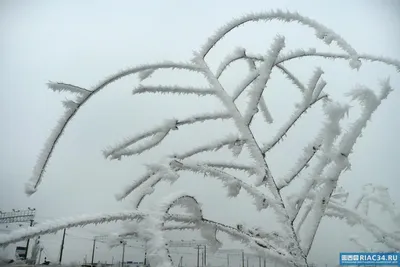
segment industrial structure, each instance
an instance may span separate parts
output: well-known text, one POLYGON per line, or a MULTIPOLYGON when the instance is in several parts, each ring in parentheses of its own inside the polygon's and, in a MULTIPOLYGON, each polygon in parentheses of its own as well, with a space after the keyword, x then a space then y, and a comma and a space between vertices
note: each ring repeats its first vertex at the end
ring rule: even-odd
MULTIPOLYGON (((23 223, 28 223, 31 227, 34 225, 34 221, 36 213, 36 209, 28 207, 28 209, 24 210, 19 210, 13 209, 9 212, 0 211, 0 225, 6 225, 5 228, 8 228, 8 224, 12 224, 19 223, 21 227, 23 223)), ((11 263, 21 261, 29 264, 36 263, 36 258, 40 249, 38 249, 39 243, 39 239, 36 239, 34 244, 35 250, 34 248, 32 257, 28 257, 28 253, 30 245, 30 239, 27 238, 26 245, 22 246, 16 246, 14 256, 10 256, 10 259, 2 259, 7 263, 11 263)))

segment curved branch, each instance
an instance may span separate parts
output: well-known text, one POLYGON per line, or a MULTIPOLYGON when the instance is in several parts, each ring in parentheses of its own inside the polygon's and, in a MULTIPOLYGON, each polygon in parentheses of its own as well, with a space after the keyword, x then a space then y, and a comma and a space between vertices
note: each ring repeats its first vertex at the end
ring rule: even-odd
POLYGON ((86 95, 80 98, 75 109, 67 109, 63 117, 59 121, 56 128, 54 128, 50 136, 47 140, 34 168, 32 176, 25 186, 25 191, 27 195, 31 195, 36 192, 37 188, 41 182, 45 169, 57 143, 59 140, 69 122, 83 105, 94 95, 111 83, 126 76, 147 70, 162 69, 183 69, 191 71, 200 72, 199 68, 192 64, 166 62, 168 63, 150 64, 137 66, 117 73, 102 81, 96 86, 86 95))
MULTIPOLYGON (((76 218, 68 218, 45 222, 46 223, 40 223, 28 228, 20 229, 13 231, 8 234, 0 236, 0 247, 4 246, 30 238, 37 236, 51 233, 55 233, 65 228, 70 228, 92 224, 109 223, 107 222, 130 220, 138 220, 143 218, 148 215, 146 213, 138 211, 125 211, 123 212, 118 212, 106 214, 100 214, 92 215, 80 216, 76 218)), ((166 218, 167 220, 173 218, 166 218)))
MULTIPOLYGON (((304 57, 321 57, 333 59, 344 59, 348 60, 352 58, 347 54, 332 53, 326 52, 304 51, 305 52, 301 53, 284 56, 282 58, 278 59, 277 63, 284 63, 282 62, 288 61, 292 59, 304 57)), ((358 58, 362 60, 374 62, 379 62, 396 67, 397 71, 400 72, 400 61, 384 57, 382 57, 366 54, 358 54, 358 58)))
POLYGON ((217 31, 213 36, 209 38, 206 44, 204 44, 200 51, 199 56, 204 58, 208 53, 216 44, 219 41, 227 34, 234 29, 246 23, 251 22, 265 21, 278 20, 286 22, 297 22, 315 29, 318 38, 323 40, 328 44, 335 41, 339 47, 343 50, 348 53, 352 60, 350 64, 353 68, 359 68, 358 55, 354 48, 349 44, 341 37, 328 28, 309 18, 302 16, 297 13, 283 12, 279 10, 276 11, 246 15, 240 18, 234 20, 224 26, 217 31))
POLYGON ((13 243, 37 236, 46 234, 55 233, 61 230, 76 227, 81 227, 92 224, 100 224, 114 222, 118 221, 141 220, 148 216, 161 215, 164 221, 187 223, 192 223, 196 221, 196 218, 192 216, 165 214, 161 214, 148 211, 144 212, 136 210, 134 211, 125 211, 110 213, 103 213, 92 215, 79 216, 75 218, 66 218, 37 224, 32 227, 16 230, 4 235, 0 235, 0 247, 6 246, 13 243))
MULTIPOLYGON (((196 223, 197 218, 190 216, 171 214, 160 214, 151 212, 129 211, 123 212, 82 216, 76 218, 71 218, 61 219, 56 221, 38 224, 30 228, 15 230, 8 234, 0 236, 0 248, 16 242, 22 241, 28 238, 32 238, 36 236, 43 235, 51 233, 55 233, 63 229, 65 229, 92 224, 98 224, 116 221, 141 220, 146 217, 154 215, 162 216, 163 221, 172 221, 190 224, 196 223)), ((230 226, 203 218, 202 222, 214 225, 218 231, 223 232, 244 242, 250 245, 255 245, 262 249, 265 254, 273 257, 292 262, 296 265, 296 259, 294 258, 285 251, 276 248, 267 243, 263 240, 259 238, 253 237, 230 226)))
MULTIPOLYGON (((246 54, 245 49, 241 48, 243 49, 237 49, 232 53, 227 55, 222 61, 219 65, 216 71, 215 75, 218 80, 225 70, 231 63, 241 59, 247 58, 246 54)), ((254 69, 255 66, 254 65, 250 68, 253 69, 254 69)))
MULTIPOLYGON (((128 186, 120 193, 115 195, 116 199, 119 201, 126 197, 127 196, 133 191, 147 181, 152 177, 156 176, 157 173, 155 171, 151 171, 149 170, 138 179, 128 186)), ((136 205, 137 205, 144 199, 139 199, 136 205)), ((147 194, 149 193, 145 191, 142 197, 147 194)), ((156 177, 157 179, 161 179, 160 177, 156 177)))
POLYGON ((106 158, 111 157, 111 159, 119 159, 123 156, 128 156, 141 153, 152 148, 163 140, 168 134, 172 130, 177 130, 179 126, 194 124, 194 123, 220 119, 222 120, 231 118, 230 114, 220 112, 222 113, 212 113, 198 114, 181 120, 173 119, 167 120, 161 125, 151 130, 135 136, 128 138, 123 142, 111 148, 104 150, 103 154, 106 158), (142 140, 151 136, 155 136, 152 139, 160 142, 147 142, 148 146, 141 146, 141 149, 138 148, 134 149, 128 149, 126 148, 142 140), (161 135, 160 138, 156 138, 157 133, 161 135))
POLYGON ((256 70, 252 70, 244 80, 240 83, 238 85, 234 90, 233 92, 232 99, 234 101, 236 101, 238 97, 242 94, 244 90, 254 82, 259 76, 259 72, 256 70))
POLYGON ((186 209, 193 217, 198 218, 199 222, 203 217, 203 212, 200 206, 200 204, 194 196, 186 194, 187 193, 177 193, 179 194, 174 194, 171 196, 169 196, 170 200, 166 200, 164 205, 162 205, 161 210, 164 214, 169 214, 169 212, 173 207, 180 206, 185 207, 186 209))
MULTIPOLYGON (((170 215, 169 213, 170 209, 178 205, 180 205, 187 208, 188 211, 191 212, 194 217, 198 218, 197 221, 201 220, 202 216, 202 211, 196 199, 193 197, 185 194, 179 193, 180 195, 174 194, 171 201, 171 196, 169 196, 165 204, 160 205, 160 212, 165 215, 170 215)), ((153 248, 153 252, 155 256, 163 258, 165 262, 166 257, 167 259, 173 267, 174 263, 172 258, 168 247, 163 237, 163 229, 165 225, 165 221, 163 219, 160 223, 159 221, 157 226, 161 231, 160 233, 158 229, 154 229, 150 235, 150 239, 151 243, 157 244, 153 248), (164 253, 158 251, 163 249, 164 253)), ((145 229, 149 226, 145 225, 145 229)))
MULTIPOLYGON (((334 53, 326 52, 316 52, 315 49, 304 50, 300 49, 279 57, 275 63, 276 66, 279 65, 282 67, 281 63, 295 59, 306 57, 321 57, 329 59, 341 59, 348 60, 352 58, 347 54, 334 53)), ((389 58, 376 56, 367 54, 359 54, 358 56, 360 60, 363 60, 373 62, 378 62, 386 64, 395 67, 398 72, 400 72, 400 61, 389 58)), ((232 61, 224 61, 225 65, 221 65, 217 71, 218 77, 223 73, 228 66, 238 60, 245 59, 250 59, 256 61, 263 61, 263 57, 260 55, 237 54, 229 58, 232 61)))
MULTIPOLYGON (((200 228, 201 235, 209 242, 210 247, 216 249, 221 248, 222 244, 217 238, 216 233, 217 235, 217 229, 214 225, 212 226, 214 231, 208 231, 204 232, 203 230, 205 226, 202 221, 203 217, 203 213, 201 207, 199 203, 195 197, 184 193, 180 193, 180 194, 172 196, 172 201, 168 201, 163 209, 166 214, 169 213, 170 209, 174 207, 179 205, 185 208, 192 215, 199 219, 195 223, 198 228, 200 228)), ((172 262, 172 257, 171 260, 172 262)))

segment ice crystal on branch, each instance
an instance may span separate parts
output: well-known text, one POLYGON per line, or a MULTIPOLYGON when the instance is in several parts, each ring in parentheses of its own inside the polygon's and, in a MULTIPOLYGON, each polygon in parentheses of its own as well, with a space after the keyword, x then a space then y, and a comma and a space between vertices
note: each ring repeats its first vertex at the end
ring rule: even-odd
POLYGON ((349 104, 334 101, 324 91, 329 85, 321 68, 316 68, 306 84, 283 63, 296 59, 310 57, 346 60, 351 69, 360 70, 362 61, 381 62, 394 67, 400 72, 400 61, 359 53, 339 35, 312 19, 294 13, 279 11, 250 14, 234 20, 219 29, 194 55, 188 63, 166 61, 161 63, 142 65, 121 71, 105 79, 90 89, 85 89, 71 84, 49 82, 48 86, 52 91, 62 92, 66 91, 77 95, 76 100, 64 100, 65 113, 48 139, 39 157, 31 178, 26 185, 26 194, 33 194, 43 179, 45 170, 56 145, 68 124, 84 104, 88 103, 91 97, 115 81, 130 75, 137 75, 140 82, 146 80, 150 85, 139 84, 132 92, 135 97, 140 94, 161 94, 205 96, 214 97, 220 101, 222 110, 210 113, 196 114, 190 117, 171 118, 149 130, 144 131, 104 150, 104 156, 112 160, 141 154, 161 144, 170 135, 184 127, 213 120, 231 120, 236 128, 235 133, 195 145, 182 152, 172 151, 164 160, 148 163, 146 172, 116 195, 117 201, 133 194, 133 211, 98 215, 62 220, 15 231, 0 237, 0 245, 5 245, 38 235, 55 232, 64 228, 116 221, 129 221, 122 232, 114 236, 116 240, 130 236, 142 238, 148 246, 149 255, 157 266, 174 266, 164 239, 164 232, 169 231, 198 229, 214 251, 218 250, 222 245, 218 235, 224 233, 253 249, 261 256, 270 258, 290 266, 313 266, 307 259, 321 221, 324 216, 341 218, 351 225, 359 224, 369 231, 377 240, 390 248, 400 250, 400 234, 387 232, 371 222, 367 217, 370 203, 380 205, 399 226, 400 216, 384 187, 368 187, 356 203, 354 209, 346 207, 348 195, 338 184, 340 175, 351 167, 349 157, 357 140, 379 106, 392 90, 389 78, 381 83, 381 92, 377 94, 366 86, 358 85, 347 96, 360 104, 362 111, 358 119, 343 131, 342 120, 349 112, 349 104), (257 210, 261 212, 269 208, 274 211, 282 228, 282 233, 269 230, 270 218, 258 223, 264 227, 249 228, 243 225, 227 225, 207 218, 195 196, 187 193, 178 193, 167 196, 156 211, 143 210, 140 205, 145 197, 151 195, 161 181, 174 182, 182 177, 182 172, 192 172, 221 182, 222 190, 226 189, 227 197, 236 197, 242 192, 250 195, 257 210), (265 49, 265 53, 260 55, 252 53, 241 47, 226 56, 219 65, 216 72, 212 71, 207 61, 207 54, 230 32, 248 22, 268 22, 273 20, 295 22, 313 29, 317 37, 327 45, 336 44, 343 53, 318 52, 314 49, 285 50, 285 38, 278 35, 265 49), (313 108, 321 102, 325 118, 318 135, 310 140, 297 160, 283 177, 274 177, 265 156, 277 146, 309 109, 313 108), (290 116, 267 143, 257 139, 253 133, 252 127, 259 113, 263 118, 262 125, 267 133, 270 124, 275 122, 264 97, 273 76, 273 69, 277 69, 300 91, 301 97, 290 116), (155 84, 151 86, 151 75, 162 69, 191 71, 208 82, 206 87, 155 84), (220 78, 235 61, 244 61, 248 67, 248 74, 230 91, 221 83, 220 78), (233 159, 203 161, 195 159, 198 154, 217 151, 227 147, 233 159), (302 188, 285 199, 282 194, 295 180, 301 180, 302 188), (240 112, 237 99, 242 95, 248 96, 244 112, 240 112), (251 162, 238 162, 245 149, 250 158, 251 162), (172 214, 171 209, 178 206, 183 207, 186 213, 172 214), (239 177, 231 171, 240 172, 252 180, 239 177), (309 166, 310 172, 300 179, 300 174, 309 166))

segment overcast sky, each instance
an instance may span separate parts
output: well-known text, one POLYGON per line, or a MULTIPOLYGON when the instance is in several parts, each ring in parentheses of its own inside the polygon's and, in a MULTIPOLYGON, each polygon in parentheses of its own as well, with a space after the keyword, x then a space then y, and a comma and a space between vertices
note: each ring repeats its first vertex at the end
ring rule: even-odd
MULTIPOLYGON (((103 159, 101 150, 131 135, 150 128, 165 118, 221 109, 219 102, 209 98, 144 96, 131 96, 131 91, 137 83, 134 77, 119 81, 95 96, 75 117, 60 140, 38 192, 29 198, 24 193, 23 186, 30 176, 38 153, 63 110, 61 101, 71 96, 52 92, 46 88, 46 81, 60 81, 89 88, 105 77, 123 68, 138 64, 168 60, 182 61, 190 60, 193 51, 199 48, 214 31, 232 18, 251 12, 280 8, 298 12, 317 20, 342 36, 359 52, 385 56, 400 59, 400 1, 212 1, 76 1, 4 1, 0 1, 0 117, 1 128, 0 145, 0 211, 36 207, 38 222, 53 218, 120 210, 130 208, 129 198, 122 203, 115 200, 114 195, 144 171, 143 164, 154 161, 162 154, 179 151, 193 143, 199 143, 228 134, 232 129, 217 123, 196 126, 168 138, 163 146, 149 153, 115 162, 103 159)), ((352 170, 343 175, 341 183, 348 191, 357 194, 362 184, 373 182, 388 186, 396 202, 400 204, 400 198, 398 194, 400 171, 398 167, 400 126, 399 112, 400 96, 400 74, 381 64, 365 64, 358 73, 349 69, 347 62, 310 60, 292 62, 291 70, 298 71, 303 82, 307 82, 315 66, 321 65, 327 71, 323 78, 329 83, 325 90, 334 97, 343 100, 343 95, 356 83, 363 83, 378 91, 378 79, 390 77, 395 90, 374 115, 351 157, 352 170)), ((266 213, 258 213, 248 204, 249 198, 241 194, 237 199, 227 199, 220 183, 189 174, 172 186, 162 185, 145 204, 149 207, 156 204, 162 195, 175 190, 185 190, 196 195, 202 203, 207 217, 232 224, 240 221, 266 226, 266 213)), ((257 53, 265 52, 276 33, 286 34, 288 49, 315 47, 322 51, 340 51, 334 47, 328 47, 316 39, 312 30, 301 26, 273 22, 269 24, 250 24, 229 35, 210 55, 208 60, 213 67, 237 46, 243 46, 257 53)), ((276 148, 268 158, 275 176, 283 175, 296 159, 298 154, 317 131, 322 118, 320 105, 312 111, 288 136, 287 140, 276 148)), ((357 250, 346 240, 350 232, 343 222, 325 220, 310 257, 321 264, 336 265, 339 251, 357 250)), ((291 113, 290 104, 300 100, 298 92, 287 82, 278 77, 271 81, 272 98, 267 100, 277 125, 262 126, 263 140, 267 141, 291 113)), ((118 230, 117 226, 110 225, 68 230, 64 254, 65 262, 82 260, 85 255, 90 259, 92 236, 106 233, 107 229, 118 230)), ((193 76, 164 72, 154 77, 156 83, 181 83, 196 85, 201 82, 193 76)), ((57 259, 62 233, 43 237, 47 257, 51 260, 57 259)), ((113 256, 119 261, 121 249, 108 251, 105 244, 99 244, 96 259, 110 262, 113 256)), ((241 69, 233 67, 223 80, 229 86, 234 85, 241 69)), ((125 259, 142 260, 141 250, 129 246, 125 259)), ((194 264, 194 250, 187 250, 182 255, 187 264, 194 264)), ((181 235, 176 238, 199 238, 191 235, 181 235)))

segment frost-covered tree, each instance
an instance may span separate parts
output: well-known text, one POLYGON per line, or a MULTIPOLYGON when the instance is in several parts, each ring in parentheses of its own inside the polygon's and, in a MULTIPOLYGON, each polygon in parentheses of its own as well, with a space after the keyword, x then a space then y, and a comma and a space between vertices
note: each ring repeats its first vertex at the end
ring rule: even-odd
POLYGON ((400 61, 359 53, 339 35, 315 21, 295 13, 275 11, 265 13, 251 14, 232 21, 221 28, 195 53, 191 61, 185 63, 167 61, 155 64, 141 65, 121 71, 103 80, 90 89, 59 82, 48 82, 49 89, 57 92, 66 91, 77 94, 76 99, 64 101, 65 113, 48 139, 40 155, 32 176, 26 186, 26 192, 29 196, 35 192, 42 181, 47 164, 64 130, 83 105, 108 85, 129 75, 137 75, 140 81, 149 80, 155 72, 166 69, 192 72, 205 79, 208 87, 186 86, 140 85, 132 91, 134 95, 159 93, 166 94, 209 96, 217 98, 221 103, 221 111, 167 120, 162 124, 125 140, 117 145, 104 150, 104 156, 112 160, 140 154, 157 146, 170 134, 192 124, 214 120, 232 120, 237 130, 229 136, 191 147, 181 154, 173 150, 169 156, 147 166, 147 171, 117 195, 118 201, 133 193, 136 198, 134 210, 130 211, 81 217, 36 225, 30 229, 19 230, 0 237, 0 245, 5 245, 30 237, 58 231, 64 228, 116 221, 130 221, 129 228, 119 234, 118 238, 135 235, 146 241, 148 258, 155 264, 165 266, 173 265, 164 236, 165 231, 198 229, 214 251, 222 246, 218 238, 219 233, 224 233, 248 246, 261 256, 273 259, 287 266, 311 266, 307 259, 323 216, 342 218, 350 225, 360 224, 373 234, 376 240, 394 251, 400 250, 400 232, 388 232, 372 222, 366 215, 370 203, 380 204, 400 226, 400 216, 384 188, 370 185, 354 207, 349 207, 346 203, 348 193, 338 186, 339 178, 343 172, 350 169, 349 158, 354 145, 374 113, 392 90, 389 78, 384 77, 378 94, 366 86, 358 85, 347 94, 351 101, 358 101, 362 110, 357 119, 343 130, 341 124, 343 118, 348 114, 350 105, 338 102, 323 91, 328 84, 322 77, 324 73, 321 68, 316 69, 306 85, 286 67, 284 63, 296 59, 308 57, 343 60, 347 61, 351 69, 358 70, 364 61, 379 62, 395 67, 400 73, 400 61), (145 210, 140 208, 143 199, 152 192, 161 181, 175 182, 184 173, 191 172, 218 179, 227 190, 229 198, 237 196, 241 190, 253 197, 256 208, 261 211, 272 208, 283 231, 269 231, 270 218, 258 223, 259 227, 248 227, 242 224, 228 225, 208 219, 194 195, 185 193, 171 194, 163 200, 159 210, 145 210), (295 22, 315 30, 316 37, 328 45, 334 43, 344 52, 340 53, 319 52, 314 49, 285 51, 285 37, 277 36, 264 54, 254 54, 243 48, 237 49, 222 61, 216 71, 212 70, 207 62, 207 55, 222 38, 236 28, 249 22, 272 21, 295 22), (325 118, 318 135, 304 148, 304 152, 283 177, 273 176, 265 156, 289 133, 298 119, 317 103, 321 103, 325 118), (273 119, 264 97, 273 69, 281 71, 298 89, 302 96, 292 115, 273 138, 265 143, 255 137, 253 126, 257 113, 264 118, 266 132, 273 119), (223 85, 220 78, 230 65, 238 61, 245 61, 249 66, 247 76, 233 88, 223 85), (192 158, 204 152, 213 152, 224 147, 230 148, 232 155, 231 161, 225 158, 218 161, 200 161, 192 158), (302 182, 301 189, 285 196, 284 192, 309 164, 313 165, 309 174, 302 182), (246 150, 251 158, 251 164, 246 164, 235 159, 246 150), (239 107, 237 98, 246 93, 248 100, 244 107, 239 107), (179 214, 169 212, 175 206, 183 206, 187 212, 179 214), (237 177, 237 172, 242 172, 245 178, 237 177))

